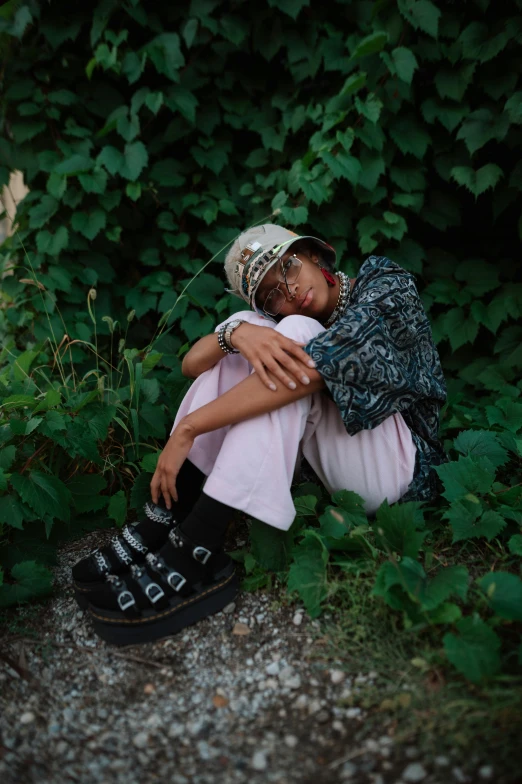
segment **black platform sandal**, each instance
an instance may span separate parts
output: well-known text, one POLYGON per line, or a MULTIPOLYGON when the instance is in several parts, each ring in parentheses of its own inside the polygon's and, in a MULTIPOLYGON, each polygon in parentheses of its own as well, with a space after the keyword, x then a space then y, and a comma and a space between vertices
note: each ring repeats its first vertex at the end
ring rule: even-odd
POLYGON ((124 576, 108 575, 103 586, 92 597, 88 610, 96 633, 106 642, 117 645, 125 645, 145 643, 169 636, 206 617, 221 610, 235 598, 239 589, 239 582, 232 559, 222 551, 213 553, 208 549, 194 543, 179 529, 173 529, 169 535, 170 542, 186 555, 186 564, 180 571, 175 570, 161 554, 148 553, 143 566, 132 565, 129 574, 124 576))
POLYGON ((108 574, 119 575, 126 571, 133 564, 142 564, 150 551, 159 549, 167 540, 169 532, 177 525, 172 512, 152 502, 147 502, 144 507, 145 520, 124 526, 121 533, 112 539, 110 545, 95 550, 76 564, 72 569, 73 585, 77 602, 82 609, 86 609, 92 592, 105 585, 105 580, 108 574))

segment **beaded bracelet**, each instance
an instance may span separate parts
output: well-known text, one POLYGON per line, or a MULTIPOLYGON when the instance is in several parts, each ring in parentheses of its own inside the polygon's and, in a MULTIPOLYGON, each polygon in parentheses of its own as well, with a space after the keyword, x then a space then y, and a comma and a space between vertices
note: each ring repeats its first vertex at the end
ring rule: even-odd
POLYGON ((240 353, 235 349, 228 346, 225 340, 225 332, 227 328, 228 324, 224 324, 220 329, 217 334, 218 338, 218 344, 222 351, 226 354, 233 354, 240 353))

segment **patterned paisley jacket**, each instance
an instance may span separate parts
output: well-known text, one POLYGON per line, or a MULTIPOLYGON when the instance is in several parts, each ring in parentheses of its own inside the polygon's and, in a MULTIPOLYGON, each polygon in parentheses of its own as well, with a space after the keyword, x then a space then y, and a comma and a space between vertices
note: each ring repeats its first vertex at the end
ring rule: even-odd
POLYGON ((387 257, 370 256, 362 265, 353 288, 350 304, 334 325, 309 342, 304 348, 316 363, 316 368, 323 377, 332 398, 340 411, 347 431, 352 435, 364 429, 373 429, 394 413, 400 412, 411 433, 417 452, 413 479, 402 500, 431 500, 437 495, 437 478, 431 467, 446 461, 446 456, 438 437, 439 411, 446 398, 446 386, 437 350, 433 341, 430 325, 417 291, 413 276, 387 257))

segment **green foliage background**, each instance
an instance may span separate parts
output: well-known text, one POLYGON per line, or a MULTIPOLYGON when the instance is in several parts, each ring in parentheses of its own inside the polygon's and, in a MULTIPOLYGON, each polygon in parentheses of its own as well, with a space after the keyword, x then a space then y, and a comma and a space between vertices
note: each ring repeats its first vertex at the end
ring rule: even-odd
POLYGON ((7 578, 0 594, 2 606, 47 593, 56 543, 93 527, 124 523, 128 508, 140 505, 185 384, 179 362, 186 348, 239 305, 225 292, 220 266, 226 244, 247 225, 270 219, 325 238, 339 250, 340 268, 354 275, 367 253, 387 254, 416 275, 448 378, 449 397, 442 428, 453 461, 438 470, 445 490, 439 506, 423 511, 414 506, 382 507, 374 524, 368 523, 354 494, 340 494, 331 508, 316 487, 300 493, 293 530, 285 538, 254 525, 251 552, 235 554, 247 567, 246 588, 265 584, 274 569, 317 615, 328 598, 333 574, 376 570, 375 593, 415 629, 444 628, 444 657, 473 681, 521 669, 521 477, 522 284, 520 279, 522 98, 522 1, 497 6, 487 0, 462 3, 407 0, 368 2, 265 0, 258 4, 197 0, 166 6, 104 0, 92 9, 61 2, 8 2, 0 11, 2 58, 0 184, 7 184, 10 171, 21 170, 31 191, 17 209, 17 233, 1 246, 0 495, 1 562, 7 578))

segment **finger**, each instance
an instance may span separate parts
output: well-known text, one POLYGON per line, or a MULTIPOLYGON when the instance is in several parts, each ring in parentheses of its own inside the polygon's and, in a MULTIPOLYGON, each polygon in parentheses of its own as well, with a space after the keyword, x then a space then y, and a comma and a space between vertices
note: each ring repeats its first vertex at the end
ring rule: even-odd
POLYGON ((277 356, 277 360, 282 367, 295 379, 306 385, 310 384, 310 378, 288 353, 283 351, 280 356, 277 356))
POLYGON ((281 343, 281 348, 294 356, 305 365, 308 367, 315 368, 316 364, 311 358, 301 347, 308 344, 305 342, 301 342, 282 336, 284 342, 281 343))
POLYGON ((277 387, 269 377, 262 363, 257 361, 253 366, 255 371, 265 386, 272 391, 276 391, 277 387))
POLYGON ((295 390, 297 386, 296 382, 287 375, 283 368, 276 359, 271 358, 269 362, 266 363, 268 370, 274 375, 286 386, 290 389, 295 390))
POLYGON ((161 479, 161 490, 165 503, 167 509, 170 510, 171 508, 171 499, 165 475, 163 475, 161 479))
POLYGON ((169 490, 170 494, 175 502, 178 502, 178 497, 176 485, 177 474, 175 474, 171 476, 169 483, 169 490))
POLYGON ((306 366, 311 368, 315 368, 316 364, 306 352, 300 347, 307 344, 296 344, 295 341, 291 341, 295 344, 289 346, 285 349, 288 353, 292 355, 306 366))

